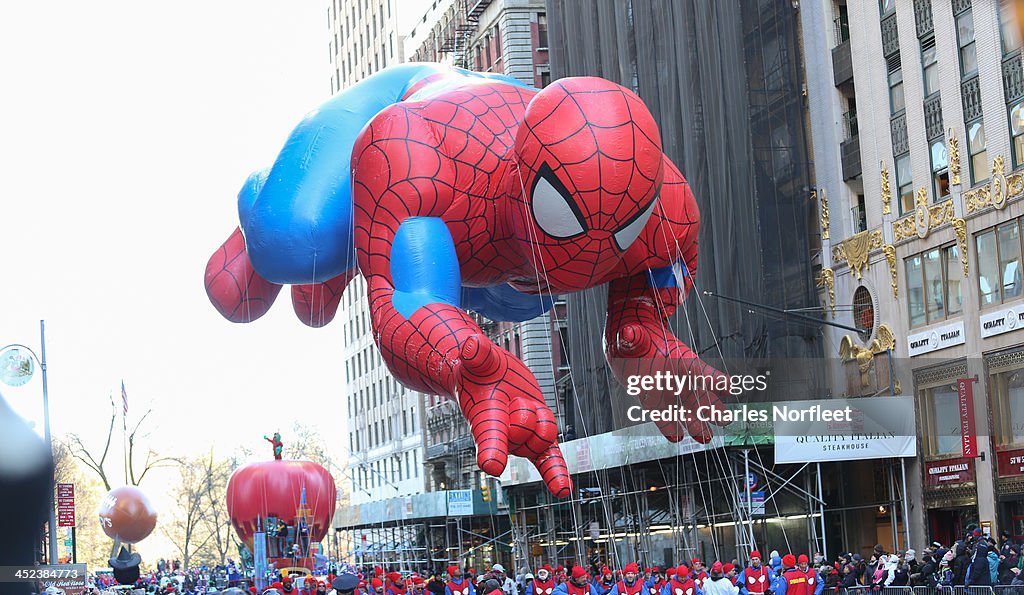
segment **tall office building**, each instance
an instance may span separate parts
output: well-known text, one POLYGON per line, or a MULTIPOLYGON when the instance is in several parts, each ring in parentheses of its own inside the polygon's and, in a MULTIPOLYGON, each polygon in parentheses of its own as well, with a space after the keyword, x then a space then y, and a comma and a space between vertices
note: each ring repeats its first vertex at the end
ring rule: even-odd
POLYGON ((1024 294, 1021 272, 1021 219, 1024 211, 1024 69, 1012 4, 995 0, 836 0, 802 4, 822 250, 822 297, 835 321, 863 327, 863 333, 827 329, 828 356, 847 359, 832 374, 833 392, 854 395, 897 392, 915 397, 919 455, 907 467, 907 489, 916 505, 907 516, 909 528, 889 518, 894 543, 909 532, 910 544, 955 541, 972 524, 991 527, 992 533, 1024 534, 1024 468, 1019 463, 1024 443, 1024 336, 1020 334, 1024 294))
POLYGON ((331 0, 327 9, 327 20, 330 34, 329 47, 331 62, 331 93, 335 93, 390 65, 404 61, 403 43, 405 35, 412 27, 411 18, 418 14, 418 8, 424 5, 424 0, 331 0))
MULTIPOLYGON (((423 415, 423 395, 408 389, 394 379, 385 366, 373 339, 364 279, 357 277, 347 288, 336 319, 342 326, 345 390, 348 431, 344 446, 349 452, 347 474, 340 480, 349 494, 349 503, 338 510, 419 493, 425 490, 423 415)), ((403 20, 416 12, 408 10, 423 3, 394 0, 331 0, 327 9, 330 38, 331 74, 331 92, 335 93, 390 65, 405 61, 402 46, 404 34, 411 26, 403 20)), ((342 541, 350 552, 373 547, 375 552, 406 564, 415 563, 417 554, 403 547, 412 540, 412 531, 399 528, 387 535, 379 534, 370 539, 361 531, 343 533, 342 541)), ((339 531, 346 525, 340 514, 334 523, 339 531)))

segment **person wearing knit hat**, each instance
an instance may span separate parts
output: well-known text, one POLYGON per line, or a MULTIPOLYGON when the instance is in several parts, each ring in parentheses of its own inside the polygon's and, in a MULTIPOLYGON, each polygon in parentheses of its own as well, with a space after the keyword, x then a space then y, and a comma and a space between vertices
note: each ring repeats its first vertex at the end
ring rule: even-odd
POLYGON ((700 591, 693 579, 689 568, 685 565, 681 565, 676 568, 666 571, 671 577, 666 583, 662 590, 661 595, 701 595, 700 591))
POLYGON ((411 587, 410 592, 413 595, 425 595, 426 591, 426 581, 421 577, 417 575, 410 578, 411 587))
POLYGON ((612 570, 606 565, 601 568, 600 576, 595 576, 591 582, 591 595, 609 595, 610 592, 614 585, 612 570))
POLYGON ((372 588, 371 595, 384 595, 385 591, 385 587, 384 582, 381 578, 373 578, 370 582, 371 590, 372 588))
POLYGON ((731 563, 723 564, 723 571, 726 577, 736 586, 736 576, 737 574, 736 565, 731 563))
POLYGON ((569 580, 556 586, 553 595, 591 595, 591 586, 589 582, 587 573, 582 566, 573 566, 569 580))
POLYGON ((398 572, 389 572, 386 576, 387 581, 385 583, 385 595, 406 595, 407 591, 406 586, 401 574, 398 572))
POLYGON ((739 573, 736 578, 736 584, 739 588, 739 595, 762 595, 772 589, 772 585, 776 582, 777 578, 776 573, 770 568, 762 564, 761 553, 757 550, 753 550, 750 555, 749 566, 739 573))
POLYGON ((450 577, 445 586, 445 595, 476 595, 476 590, 470 581, 463 578, 461 568, 456 565, 451 565, 447 567, 447 573, 450 577))
POLYGON ((538 570, 534 581, 528 586, 527 595, 552 595, 556 585, 556 581, 552 574, 552 570, 550 565, 546 564, 538 570))
POLYGON ((737 595, 738 591, 737 587, 733 585, 731 579, 725 576, 723 564, 719 561, 715 561, 712 566, 710 574, 705 581, 701 590, 704 595, 737 595))
POLYGON ((643 582, 639 578, 639 569, 637 563, 629 563, 624 567, 622 578, 614 584, 609 595, 640 595, 644 588, 643 582))
POLYGON ((784 570, 776 584, 774 590, 774 595, 814 595, 814 588, 818 585, 809 585, 807 574, 797 567, 797 558, 792 554, 786 554, 782 559, 782 566, 784 570))
POLYGON ((824 582, 816 569, 809 565, 809 559, 807 555, 801 554, 797 560, 797 570, 803 573, 806 579, 808 595, 821 595, 824 588, 824 582))
POLYGON ((667 582, 665 574, 660 568, 652 566, 650 576, 644 583, 645 595, 660 595, 667 582))

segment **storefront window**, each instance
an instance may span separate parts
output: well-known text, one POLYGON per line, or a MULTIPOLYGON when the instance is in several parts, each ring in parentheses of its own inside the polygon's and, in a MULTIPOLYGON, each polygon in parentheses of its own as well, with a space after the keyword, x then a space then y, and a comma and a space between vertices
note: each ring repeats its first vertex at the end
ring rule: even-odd
POLYGON ((957 244, 953 244, 943 249, 943 263, 945 271, 945 303, 948 317, 962 312, 962 288, 963 272, 960 251, 957 244))
POLYGON ((945 310, 943 298, 944 293, 942 279, 942 270, 939 259, 939 249, 934 249, 923 254, 924 276, 926 299, 926 313, 929 320, 942 319, 945 315, 945 310))
POLYGON ((944 384, 921 390, 923 409, 924 425, 922 433, 925 444, 925 455, 930 456, 942 456, 958 454, 962 452, 962 442, 960 430, 959 400, 955 384, 944 384))
POLYGON ((1018 225, 1016 220, 997 227, 997 234, 1000 268, 1002 275, 1002 290, 1004 302, 1021 296, 1021 265, 1020 242, 1018 225))
POLYGON ((991 374, 990 388, 993 400, 993 415, 992 419, 997 446, 1024 446, 1024 369, 1018 369, 991 374))
POLYGON ((977 255, 979 274, 979 298, 982 306, 1001 303, 1000 286, 998 271, 998 264, 994 230, 976 235, 977 255))
POLYGON ((920 254, 907 259, 905 263, 906 268, 907 290, 909 308, 910 324, 911 327, 922 325, 926 323, 925 310, 925 301, 922 274, 922 260, 920 254))
POLYGON ((959 249, 955 243, 909 257, 905 261, 909 315, 911 327, 937 322, 962 311, 962 266, 959 249))

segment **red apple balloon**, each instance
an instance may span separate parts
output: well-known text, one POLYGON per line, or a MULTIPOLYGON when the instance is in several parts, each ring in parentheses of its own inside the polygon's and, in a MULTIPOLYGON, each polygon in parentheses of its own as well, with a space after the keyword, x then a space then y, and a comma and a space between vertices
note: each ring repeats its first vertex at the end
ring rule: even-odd
POLYGON ((227 492, 227 507, 232 524, 239 538, 251 549, 258 522, 265 525, 267 517, 276 517, 289 526, 295 523, 296 513, 303 504, 302 495, 305 488, 305 506, 309 511, 307 519, 311 541, 320 541, 327 535, 335 509, 336 497, 336 487, 333 478, 321 465, 309 461, 271 460, 247 465, 235 471, 228 483, 227 492))
POLYGON ((156 525, 157 519, 157 513, 148 499, 139 488, 132 486, 123 486, 112 490, 102 499, 98 511, 99 518, 102 529, 107 536, 113 539, 118 539, 125 544, 133 544, 143 540, 152 532, 156 525))

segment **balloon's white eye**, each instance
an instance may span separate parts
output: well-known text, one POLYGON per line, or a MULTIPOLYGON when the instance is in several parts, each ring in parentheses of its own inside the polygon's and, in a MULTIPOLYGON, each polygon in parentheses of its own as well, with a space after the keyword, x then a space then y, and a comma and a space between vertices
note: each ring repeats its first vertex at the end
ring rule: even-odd
POLYGON ((582 234, 585 230, 582 215, 572 200, 571 195, 547 164, 543 164, 540 168, 532 190, 531 201, 534 218, 541 229, 549 236, 560 239, 568 238, 582 234))
POLYGON ((653 212, 658 200, 657 194, 649 205, 634 218, 614 234, 616 243, 620 249, 624 251, 628 249, 637 238, 645 226, 653 212))

